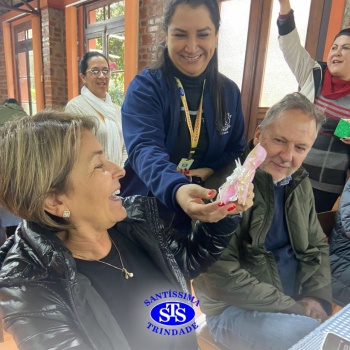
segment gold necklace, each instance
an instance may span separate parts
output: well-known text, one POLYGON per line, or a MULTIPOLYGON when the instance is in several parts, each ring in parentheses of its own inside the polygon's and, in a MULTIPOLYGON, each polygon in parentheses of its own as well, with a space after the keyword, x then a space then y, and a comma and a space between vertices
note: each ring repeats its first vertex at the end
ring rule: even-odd
MULTIPOLYGON (((128 271, 124 266, 122 258, 119 250, 115 243, 111 238, 109 235, 108 235, 111 242, 115 248, 118 253, 122 268, 116 266, 104 261, 94 259, 89 261, 95 261, 106 265, 118 270, 122 271, 124 274, 124 278, 127 279, 131 278, 135 275, 133 273, 128 271)), ((76 255, 74 256, 83 258, 82 257, 78 255, 76 255)), ((85 258, 84 260, 86 260, 85 258)))

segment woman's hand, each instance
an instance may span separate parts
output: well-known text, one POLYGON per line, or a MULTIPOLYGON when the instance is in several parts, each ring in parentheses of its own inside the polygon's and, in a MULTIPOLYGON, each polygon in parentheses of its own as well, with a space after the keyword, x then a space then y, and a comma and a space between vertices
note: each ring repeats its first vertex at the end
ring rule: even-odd
POLYGON ((216 190, 209 190, 198 185, 192 184, 184 185, 179 188, 176 193, 176 199, 178 203, 188 216, 189 216, 193 219, 199 220, 205 222, 216 222, 222 219, 228 215, 238 214, 239 213, 246 210, 252 206, 254 196, 252 183, 250 186, 247 199, 245 204, 234 202, 227 203, 226 205, 216 201, 205 204, 202 199, 210 201, 213 200, 217 193, 216 190))
POLYGON ((291 9, 290 2, 289 0, 278 0, 280 4, 280 15, 284 15, 289 13, 291 9))

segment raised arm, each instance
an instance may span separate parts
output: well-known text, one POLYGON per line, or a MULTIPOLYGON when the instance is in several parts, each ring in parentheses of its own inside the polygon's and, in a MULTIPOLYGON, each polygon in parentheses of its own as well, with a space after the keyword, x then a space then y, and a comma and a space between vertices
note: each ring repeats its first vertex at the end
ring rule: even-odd
POLYGON ((280 48, 283 54, 285 60, 291 70, 297 81, 302 93, 311 101, 313 102, 315 97, 315 92, 313 74, 313 69, 320 69, 320 65, 312 58, 301 43, 300 38, 295 25, 294 14, 290 6, 289 0, 278 0, 280 4, 280 15, 277 21, 279 35, 278 39, 280 48))
POLYGON ((288 14, 291 10, 290 1, 288 0, 278 0, 280 4, 280 15, 284 15, 288 14))

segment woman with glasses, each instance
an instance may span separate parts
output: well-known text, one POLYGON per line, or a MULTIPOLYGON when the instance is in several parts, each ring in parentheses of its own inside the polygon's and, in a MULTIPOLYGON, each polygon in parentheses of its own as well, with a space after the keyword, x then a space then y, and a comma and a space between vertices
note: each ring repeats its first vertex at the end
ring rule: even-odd
POLYGON ((110 70, 107 58, 99 52, 95 51, 91 51, 84 54, 79 64, 79 75, 84 85, 81 90, 81 94, 69 101, 65 109, 66 112, 74 113, 80 115, 95 116, 99 126, 97 134, 98 140, 104 148, 108 159, 118 165, 123 167, 125 161, 127 156, 122 133, 121 122, 121 116, 120 107, 113 103, 108 92, 108 88, 110 76, 110 70))

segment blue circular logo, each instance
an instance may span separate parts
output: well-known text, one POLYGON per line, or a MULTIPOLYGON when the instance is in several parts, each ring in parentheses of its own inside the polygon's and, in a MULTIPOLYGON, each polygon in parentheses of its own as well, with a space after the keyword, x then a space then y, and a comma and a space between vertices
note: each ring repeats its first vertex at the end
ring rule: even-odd
POLYGON ((194 319, 195 315, 195 311, 190 305, 180 302, 165 302, 159 304, 152 308, 150 314, 153 320, 158 323, 163 325, 172 326, 177 326, 185 324, 189 322, 194 319))

